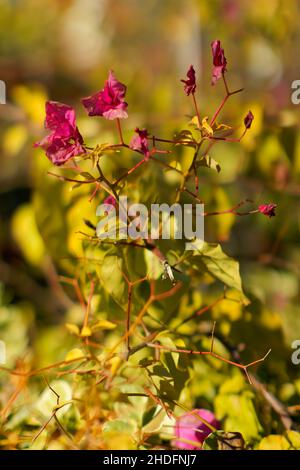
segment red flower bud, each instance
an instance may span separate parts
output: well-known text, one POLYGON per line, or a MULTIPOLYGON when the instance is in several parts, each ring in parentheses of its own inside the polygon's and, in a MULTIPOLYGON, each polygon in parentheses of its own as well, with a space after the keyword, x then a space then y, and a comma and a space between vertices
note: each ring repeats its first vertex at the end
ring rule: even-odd
POLYGON ((258 208, 259 212, 266 216, 271 217, 276 216, 275 211, 277 207, 277 204, 271 203, 267 204, 264 204, 259 206, 258 208))
POLYGON ((252 112, 250 110, 244 119, 244 122, 246 129, 250 129, 251 126, 254 119, 254 116, 252 112))

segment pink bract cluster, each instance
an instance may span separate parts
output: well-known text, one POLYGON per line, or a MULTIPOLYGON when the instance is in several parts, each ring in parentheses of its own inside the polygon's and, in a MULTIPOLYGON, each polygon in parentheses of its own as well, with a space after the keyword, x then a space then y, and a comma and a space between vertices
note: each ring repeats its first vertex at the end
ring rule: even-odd
MULTIPOLYGON (((46 111, 45 128, 51 132, 43 139, 34 145, 44 149, 48 158, 54 165, 59 166, 64 164, 74 157, 87 154, 87 148, 76 124, 75 110, 69 105, 49 100, 46 104, 46 111)), ((135 128, 135 133, 128 145, 124 143, 119 120, 128 117, 127 109, 128 105, 125 100, 126 86, 115 77, 113 71, 109 71, 108 78, 105 83, 103 89, 92 95, 81 100, 89 116, 101 116, 108 120, 117 120, 121 143, 117 146, 124 146, 141 154, 144 161, 148 161, 155 149, 149 149, 150 136, 146 129, 135 128)), ((220 40, 215 40, 211 44, 213 62, 212 77, 212 85, 216 84, 221 77, 226 87, 227 98, 230 94, 224 75, 227 70, 227 61, 220 40)), ((199 114, 195 96, 196 88, 196 73, 194 67, 190 64, 186 79, 180 80, 184 85, 184 90, 187 96, 192 95, 199 119, 199 114)), ((266 216, 271 217, 275 215, 276 204, 262 204, 255 212, 259 212, 266 216)), ((254 116, 250 110, 243 120, 245 128, 242 137, 251 126, 254 119, 254 116)), ((211 122, 212 127, 222 106, 221 105, 211 122)), ((165 142, 173 142, 166 139, 165 142)))
POLYGON ((36 147, 41 146, 45 151, 47 156, 54 164, 58 166, 63 164, 74 156, 86 153, 83 144, 83 139, 76 125, 75 110, 70 106, 57 102, 51 101, 46 103, 46 111, 45 128, 51 131, 45 138, 35 144, 36 147))

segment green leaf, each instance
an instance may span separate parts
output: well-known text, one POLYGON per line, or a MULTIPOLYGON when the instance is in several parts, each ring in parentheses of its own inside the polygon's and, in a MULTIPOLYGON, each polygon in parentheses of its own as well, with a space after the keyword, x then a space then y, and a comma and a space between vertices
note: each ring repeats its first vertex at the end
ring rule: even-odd
POLYGON ((256 449, 260 450, 300 450, 300 434, 294 431, 287 431, 285 435, 270 435, 263 438, 256 449))
POLYGON ((204 155, 200 160, 196 162, 196 167, 203 167, 210 168, 218 172, 218 174, 221 170, 221 167, 219 163, 208 155, 204 155))
POLYGON ((66 354, 65 361, 71 361, 77 359, 83 358, 85 356, 84 352, 80 349, 79 348, 75 348, 71 350, 66 354))
POLYGON ((175 135, 175 139, 173 140, 180 142, 180 145, 183 145, 191 147, 195 147, 197 146, 197 142, 195 140, 193 135, 191 131, 189 130, 184 129, 177 134, 175 135))
POLYGON ((17 209, 12 218, 11 226, 12 234, 25 259, 35 266, 39 266, 43 263, 43 259, 45 255, 45 247, 37 226, 33 208, 31 204, 24 204, 17 209))
POLYGON ((103 319, 104 320, 100 320, 95 324, 91 327, 92 331, 103 330, 111 330, 116 328, 117 326, 118 325, 107 320, 103 319))
POLYGON ((205 135, 212 136, 213 134, 213 130, 208 122, 208 117, 204 117, 202 120, 201 125, 201 130, 204 136, 205 135))
POLYGON ((229 136, 233 134, 233 130, 232 127, 229 126, 224 124, 218 124, 214 125, 214 137, 225 137, 229 136))
POLYGON ((219 431, 211 433, 205 440, 203 444, 203 450, 243 450, 245 447, 245 442, 241 433, 237 432, 226 432, 220 429, 219 431))
POLYGON ((132 421, 119 419, 115 419, 115 420, 108 421, 104 424, 102 429, 103 433, 103 434, 114 433, 129 434, 133 434, 136 430, 136 424, 132 421))
POLYGON ((122 274, 122 262, 118 256, 110 255, 106 255, 100 262, 96 267, 96 270, 103 288, 104 288, 119 306, 125 306, 127 303, 127 287, 124 278, 122 274))
POLYGON ((75 324, 66 323, 65 325, 69 332, 73 334, 78 335, 80 334, 80 330, 78 326, 75 324))
POLYGON ((87 172, 81 172, 80 175, 84 177, 87 180, 93 180, 95 179, 94 176, 87 172))
MULTIPOLYGON (((44 417, 49 418, 54 410, 58 405, 57 400, 57 394, 59 395, 59 405, 68 402, 72 399, 72 390, 68 382, 61 380, 55 380, 50 383, 51 388, 56 392, 56 395, 48 386, 43 392, 35 405, 35 409, 44 417)), ((62 417, 70 408, 71 404, 67 404, 59 409, 56 414, 58 418, 62 417)))
POLYGON ((84 326, 81 330, 80 335, 82 337, 88 337, 92 335, 92 331, 88 326, 84 326))
POLYGON ((162 427, 163 426, 166 415, 165 411, 160 407, 156 406, 146 411, 143 416, 143 432, 147 434, 150 433, 155 433, 159 431, 162 427))
POLYGON ((42 433, 38 436, 30 446, 30 450, 43 450, 47 448, 47 446, 46 448, 48 437, 49 439, 48 433, 46 429, 44 429, 42 433))
POLYGON ((218 420, 222 420, 225 432, 232 432, 232 430, 241 433, 247 443, 251 443, 258 440, 261 436, 262 431, 262 427, 257 416, 254 405, 255 395, 246 383, 243 377, 238 372, 234 377, 224 381, 215 400, 215 409, 218 420))
POLYGON ((161 278, 164 271, 163 265, 161 260, 151 251, 147 250, 144 250, 144 258, 146 263, 147 269, 147 275, 148 275, 150 279, 157 279, 161 278))
POLYGON ((239 270, 239 263, 235 260, 224 253, 220 245, 207 243, 205 242, 200 250, 194 252, 195 254, 192 259, 192 267, 198 270, 205 270, 215 278, 219 280, 229 287, 236 289, 241 295, 241 299, 246 306, 249 302, 243 291, 239 270))

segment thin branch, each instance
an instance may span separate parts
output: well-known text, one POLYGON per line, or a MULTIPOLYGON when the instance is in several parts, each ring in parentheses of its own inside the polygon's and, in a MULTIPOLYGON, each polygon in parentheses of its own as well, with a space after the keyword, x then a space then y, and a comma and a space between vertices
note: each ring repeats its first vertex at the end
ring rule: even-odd
POLYGON ((124 141, 121 127, 121 123, 119 118, 116 119, 117 128, 120 139, 120 144, 118 145, 124 145, 124 141))
POLYGON ((210 122, 210 126, 212 126, 216 120, 216 119, 220 113, 228 99, 233 95, 239 93, 243 91, 243 88, 236 90, 232 92, 229 91, 225 76, 222 73, 223 82, 225 87, 226 93, 226 94, 221 103, 215 112, 210 122))
POLYGON ((213 357, 222 361, 226 363, 242 369, 245 373, 248 379, 250 384, 252 384, 251 379, 248 373, 247 369, 259 363, 264 361, 271 351, 271 349, 261 358, 254 361, 248 364, 244 365, 228 359, 212 351, 199 351, 187 349, 181 349, 164 346, 160 344, 154 343, 148 343, 147 346, 152 348, 164 350, 169 351, 175 353, 179 353, 193 355, 205 355, 213 357))

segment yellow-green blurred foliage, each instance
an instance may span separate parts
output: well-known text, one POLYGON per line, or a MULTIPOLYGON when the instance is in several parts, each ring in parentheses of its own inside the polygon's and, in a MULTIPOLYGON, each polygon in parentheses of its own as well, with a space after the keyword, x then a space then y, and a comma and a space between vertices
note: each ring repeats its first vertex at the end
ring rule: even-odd
MULTIPOLYGON (((110 68, 126 86, 129 117, 123 124, 124 137, 128 142, 136 126, 148 128, 149 132, 168 139, 185 127, 194 114, 191 100, 185 96, 181 82, 190 63, 196 68, 200 116, 211 116, 224 96, 223 83, 211 87, 211 40, 221 39, 228 62, 227 78, 231 91, 243 87, 245 92, 230 97, 218 120, 234 127, 238 134, 243 128, 243 119, 250 108, 256 118, 241 144, 222 142, 212 148, 209 156, 220 173, 204 166, 198 169, 200 194, 208 211, 224 211, 248 197, 256 206, 271 201, 278 204, 277 217, 270 219, 257 214, 241 217, 230 214, 208 218, 206 225, 206 251, 192 261, 181 293, 150 306, 146 329, 160 328, 159 343, 172 348, 208 349, 212 320, 217 321, 216 352, 229 358, 233 346, 246 363, 263 356, 270 347, 273 353, 257 372, 260 379, 293 413, 295 429, 299 429, 300 367, 291 363, 292 342, 300 337, 300 242, 300 147, 299 108, 291 103, 291 82, 300 78, 300 8, 298 0, 146 0, 0 0, 0 77, 7 85, 7 105, 0 105, 0 287, 0 339, 6 342, 8 369, 33 370, 66 360, 77 361, 86 356, 86 338, 97 343, 94 366, 122 335, 129 291, 121 270, 142 277, 147 267, 154 279, 161 279, 162 268, 151 252, 130 252, 125 260, 117 251, 84 245, 79 231, 89 232, 82 219, 96 223, 95 210, 106 194, 101 190, 90 203, 89 198, 95 188, 84 185, 77 187, 46 174, 50 170, 62 175, 63 170, 54 169, 41 150, 34 149, 32 144, 43 136, 44 104, 47 99, 68 103, 76 108, 78 127, 89 145, 118 141, 114 122, 87 117, 79 99, 101 89, 110 68), (182 340, 173 334, 180 322, 221 296, 226 285, 226 298, 199 317, 181 326, 182 340), (93 323, 82 330, 84 313, 74 279, 78 278, 85 301, 89 304, 93 323), (237 261, 241 264, 242 290, 237 261), (91 279, 98 279, 93 290, 91 279)), ((139 352, 127 363, 122 356, 114 357, 105 370, 90 371, 87 363, 75 362, 80 374, 64 374, 70 366, 47 371, 48 385, 40 373, 27 380, 0 370, 0 448, 67 449, 137 449, 171 445, 173 422, 157 402, 145 394, 145 384, 166 399, 177 416, 187 409, 202 407, 214 410, 225 431, 241 432, 248 446, 260 449, 300 448, 298 432, 290 431, 286 434, 278 416, 238 369, 209 357, 190 358, 162 352, 160 363, 153 362, 153 349, 147 359, 139 352), (53 419, 36 440, 32 441, 58 404, 52 387, 59 396, 58 418, 64 430, 53 419)), ((139 185, 131 178, 130 196, 148 204, 158 199, 168 201, 175 194, 176 174, 152 168, 135 172, 139 185)), ((132 161, 126 152, 102 158, 105 174, 121 173, 132 161)), ((186 170, 192 152, 186 147, 165 158, 170 165, 186 170)), ((135 290, 133 316, 144 306, 149 292, 143 283, 135 290)), ((171 261, 176 261, 172 243, 166 245, 171 261)), ((82 164, 83 171, 93 172, 86 162, 82 164)))

